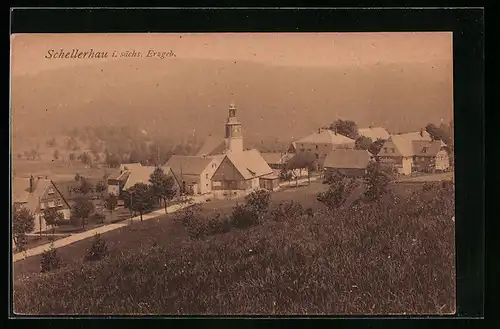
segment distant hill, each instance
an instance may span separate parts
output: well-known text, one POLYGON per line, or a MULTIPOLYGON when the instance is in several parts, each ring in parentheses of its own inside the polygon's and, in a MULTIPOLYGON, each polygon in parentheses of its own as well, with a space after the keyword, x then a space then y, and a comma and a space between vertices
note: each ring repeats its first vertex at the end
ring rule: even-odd
POLYGON ((222 133, 229 103, 236 102, 238 115, 243 124, 245 138, 254 142, 267 139, 289 140, 302 137, 325 123, 330 123, 339 118, 355 120, 360 126, 381 125, 393 132, 418 129, 430 122, 438 122, 442 118, 448 122, 452 114, 452 65, 448 62, 361 66, 330 68, 271 66, 257 63, 183 59, 133 60, 109 62, 42 72, 36 75, 12 77, 12 115, 14 148, 16 143, 61 132, 63 128, 107 124, 139 127, 153 134, 181 138, 193 133, 202 138, 210 133, 222 133))

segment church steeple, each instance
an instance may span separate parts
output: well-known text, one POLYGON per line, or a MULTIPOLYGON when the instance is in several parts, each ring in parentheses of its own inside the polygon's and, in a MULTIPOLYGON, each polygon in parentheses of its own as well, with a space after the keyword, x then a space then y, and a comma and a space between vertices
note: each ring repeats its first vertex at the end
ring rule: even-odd
POLYGON ((239 152, 243 151, 243 138, 241 128, 241 124, 236 117, 236 106, 232 103, 229 108, 227 121, 225 125, 226 152, 239 152))

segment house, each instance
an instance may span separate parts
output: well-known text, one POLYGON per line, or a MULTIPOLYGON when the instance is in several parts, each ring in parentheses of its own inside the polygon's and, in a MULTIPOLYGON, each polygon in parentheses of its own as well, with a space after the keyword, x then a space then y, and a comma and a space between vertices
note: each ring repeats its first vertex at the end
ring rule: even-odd
POLYGON ((412 144, 414 153, 413 158, 413 171, 424 172, 428 172, 445 171, 449 169, 450 164, 447 145, 441 141, 436 140, 434 141, 413 141, 412 144))
POLYGON ((181 191, 187 194, 209 194, 212 190, 211 179, 222 160, 222 156, 208 156, 204 157, 200 156, 184 156, 174 155, 167 161, 166 166, 170 167, 181 187, 181 191))
POLYGON ((29 178, 14 177, 12 181, 12 201, 14 209, 19 209, 24 208, 28 209, 35 218, 35 225, 34 232, 44 231, 51 227, 47 225, 43 217, 43 210, 49 208, 55 208, 63 215, 64 219, 70 219, 71 209, 69 204, 51 179, 39 178, 35 178, 32 176, 29 178))
POLYGON ((307 136, 295 142, 296 154, 305 152, 312 153, 318 161, 318 163, 321 167, 324 160, 331 151, 335 149, 354 149, 355 145, 355 140, 352 139, 337 133, 329 129, 320 128, 316 133, 307 136))
POLYGON ((109 175, 107 179, 108 193, 108 194, 112 194, 118 197, 121 193, 129 176, 131 171, 118 171, 109 175))
POLYGON ((291 142, 287 150, 287 153, 294 154, 297 152, 297 147, 296 142, 291 142))
POLYGON ((225 193, 233 191, 239 191, 248 192, 257 189, 262 188, 270 190, 277 190, 279 187, 279 179, 270 166, 266 162, 258 150, 254 149, 240 152, 234 152, 226 154, 217 169, 212 178, 212 187, 214 192, 225 193))
POLYGON ((362 177, 366 172, 368 165, 371 160, 371 155, 367 150, 344 149, 338 149, 330 152, 325 159, 323 165, 325 174, 330 174, 336 172, 351 177, 362 177))
POLYGON ((272 169, 280 170, 285 163, 291 158, 290 154, 281 153, 261 152, 261 156, 272 169))
MULTIPOLYGON (((128 177, 123 187, 123 191, 127 191, 132 187, 137 184, 144 184, 148 185, 150 184, 149 180, 151 175, 157 167, 153 166, 135 166, 132 170, 128 171, 128 177)), ((178 192, 180 193, 181 187, 177 179, 172 170, 169 166, 162 166, 164 173, 168 176, 174 177, 175 185, 178 192)))
POLYGON ((446 145, 440 141, 433 141, 429 134, 422 130, 420 132, 416 132, 392 135, 383 145, 378 155, 380 162, 394 166, 400 174, 408 175, 415 171, 424 171, 426 172, 438 170, 446 170, 449 166, 449 158, 443 155, 446 150, 446 145), (439 153, 438 165, 440 169, 436 169, 435 164, 439 153))
POLYGON ((371 139, 372 141, 373 142, 379 139, 385 140, 389 139, 390 135, 385 128, 381 127, 370 127, 368 128, 359 128, 358 130, 358 134, 359 136, 363 136, 371 139))

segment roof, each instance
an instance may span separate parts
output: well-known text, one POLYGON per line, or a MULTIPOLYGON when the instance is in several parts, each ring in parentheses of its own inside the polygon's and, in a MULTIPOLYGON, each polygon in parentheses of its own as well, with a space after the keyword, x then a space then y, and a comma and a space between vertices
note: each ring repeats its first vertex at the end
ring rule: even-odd
POLYGON ((362 128, 358 129, 358 135, 367 137, 372 139, 372 141, 376 141, 378 139, 382 139, 386 140, 389 139, 390 135, 385 128, 381 127, 374 127, 372 128, 362 128))
POLYGON ((133 170, 135 168, 142 167, 142 164, 140 163, 125 163, 120 165, 120 171, 131 170, 133 170))
POLYGON ((215 136, 209 136, 205 141, 201 148, 200 149, 197 153, 196 156, 205 156, 223 152, 225 148, 225 141, 223 137, 215 136))
POLYGON ((324 129, 319 132, 309 135, 295 142, 298 143, 303 143, 326 144, 337 144, 335 145, 344 144, 354 143, 356 142, 352 139, 340 134, 336 134, 329 129, 324 129))
POLYGON ((12 180, 12 201, 15 203, 23 203, 30 211, 34 211, 38 208, 39 204, 39 198, 42 197, 45 192, 49 186, 53 185, 51 180, 38 178, 33 178, 33 190, 31 193, 29 190, 30 182, 30 178, 26 178, 14 177, 12 180))
POLYGON ((436 156, 443 146, 441 141, 435 140, 437 141, 414 141, 412 142, 413 150, 413 155, 420 156, 436 156))
POLYGON ((177 181, 181 182, 183 180, 188 183, 190 181, 194 182, 198 182, 200 176, 207 167, 216 157, 189 156, 172 155, 165 165, 170 167, 177 180, 177 181))
MULTIPOLYGON (((150 176, 156 168, 155 166, 140 166, 135 168, 129 172, 128 178, 122 190, 126 190, 137 184, 150 184, 149 181, 150 176)), ((167 176, 171 171, 170 167, 166 166, 161 166, 167 176)))
POLYGON ((125 171, 121 172, 114 172, 108 176, 108 180, 118 180, 125 181, 129 177, 130 171, 125 171))
POLYGON ((259 177, 273 173, 273 171, 257 149, 253 149, 240 152, 229 153, 226 155, 228 158, 245 179, 249 179, 255 177, 259 177))
POLYGON ((265 161, 269 164, 281 164, 288 159, 289 156, 286 154, 282 153, 278 153, 274 152, 275 153, 267 152, 262 152, 261 155, 265 161))
MULTIPOLYGON (((431 137, 426 131, 421 132, 415 132, 400 134, 393 135, 389 138, 388 142, 392 142, 397 149, 398 153, 393 155, 400 156, 411 156, 415 155, 413 143, 415 141, 425 141, 429 143, 432 141, 431 137)), ((379 155, 386 155, 383 151, 384 146, 383 146, 379 155)), ((438 145, 441 145, 441 142, 439 141, 438 145)))
POLYGON ((368 165, 370 161, 371 155, 368 151, 364 150, 346 149, 337 149, 330 152, 325 159, 323 165, 324 167, 328 168, 349 169, 347 168, 358 169, 365 169, 368 165))

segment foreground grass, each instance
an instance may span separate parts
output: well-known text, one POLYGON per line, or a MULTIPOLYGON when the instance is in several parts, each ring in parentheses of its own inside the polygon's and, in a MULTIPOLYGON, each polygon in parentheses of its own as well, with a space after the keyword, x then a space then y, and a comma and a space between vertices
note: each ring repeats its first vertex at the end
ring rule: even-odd
POLYGON ((170 230, 177 230, 175 235, 167 232, 153 232, 153 224, 142 232, 137 224, 136 249, 122 248, 116 244, 109 247, 123 252, 94 263, 77 262, 53 273, 39 275, 35 278, 18 280, 14 287, 14 308, 17 313, 28 314, 309 314, 434 314, 453 313, 455 309, 454 225, 451 219, 454 207, 452 190, 432 189, 414 194, 407 198, 389 197, 378 203, 363 205, 340 212, 331 212, 318 209, 313 217, 302 216, 281 222, 268 221, 259 226, 194 240, 181 233, 182 228, 172 224, 170 230))

